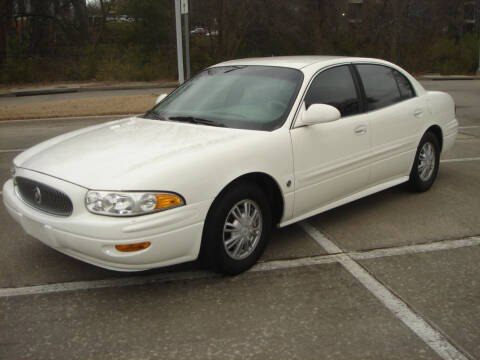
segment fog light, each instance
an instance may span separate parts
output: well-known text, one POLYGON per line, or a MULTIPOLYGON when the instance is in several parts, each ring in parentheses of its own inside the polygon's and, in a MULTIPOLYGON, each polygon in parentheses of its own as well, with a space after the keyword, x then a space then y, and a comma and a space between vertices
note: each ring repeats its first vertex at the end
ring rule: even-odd
POLYGON ((149 242, 141 242, 143 243, 128 244, 120 245, 116 245, 115 247, 118 251, 125 252, 131 252, 143 250, 149 247, 152 244, 149 242))

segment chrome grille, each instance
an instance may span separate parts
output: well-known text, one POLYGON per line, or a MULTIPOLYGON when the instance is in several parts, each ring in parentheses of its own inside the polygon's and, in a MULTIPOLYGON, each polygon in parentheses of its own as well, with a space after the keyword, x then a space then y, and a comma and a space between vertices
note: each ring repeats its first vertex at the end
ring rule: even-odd
POLYGON ((73 209, 73 205, 69 197, 64 193, 42 183, 21 177, 16 177, 15 180, 17 191, 22 200, 29 205, 35 208, 48 213, 59 216, 71 216, 73 209))

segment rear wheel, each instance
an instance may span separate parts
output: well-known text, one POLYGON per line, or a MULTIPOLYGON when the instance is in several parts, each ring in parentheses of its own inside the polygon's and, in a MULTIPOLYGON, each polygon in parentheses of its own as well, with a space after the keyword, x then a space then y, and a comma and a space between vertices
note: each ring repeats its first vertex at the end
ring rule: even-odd
POLYGON ((413 166, 411 170, 409 182, 410 188, 415 191, 420 192, 428 190, 434 183, 438 172, 440 152, 439 142, 435 134, 431 132, 427 132, 422 138, 418 147, 413 166))
POLYGON ((270 206, 264 192, 254 184, 249 182, 240 182, 235 184, 218 198, 214 202, 207 216, 203 234, 200 258, 202 264, 211 268, 218 272, 231 275, 235 275, 247 270, 256 263, 263 252, 270 233, 272 220, 270 206))

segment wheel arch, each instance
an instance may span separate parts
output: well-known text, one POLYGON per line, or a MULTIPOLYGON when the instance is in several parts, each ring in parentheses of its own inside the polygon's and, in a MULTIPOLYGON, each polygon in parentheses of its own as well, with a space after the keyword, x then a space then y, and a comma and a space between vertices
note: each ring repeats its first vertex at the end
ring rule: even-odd
POLYGON ((279 184, 272 176, 262 172, 250 172, 252 173, 247 173, 240 176, 231 181, 219 192, 211 206, 212 207, 216 200, 222 196, 227 191, 238 182, 245 181, 251 182, 257 185, 266 195, 271 207, 272 215, 272 221, 273 225, 279 224, 284 212, 284 199, 279 184))
POLYGON ((443 147, 443 135, 441 127, 437 125, 431 125, 425 132, 425 133, 429 132, 433 133, 436 137, 439 143, 440 149, 439 149, 441 154, 443 147))

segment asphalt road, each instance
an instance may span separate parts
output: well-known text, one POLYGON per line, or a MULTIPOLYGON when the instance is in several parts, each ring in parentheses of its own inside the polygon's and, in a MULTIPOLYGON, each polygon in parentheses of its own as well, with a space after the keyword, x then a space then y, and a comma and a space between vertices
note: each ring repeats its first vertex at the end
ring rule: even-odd
MULTIPOLYGON (((0 359, 288 359, 480 359, 480 81, 430 81, 423 84, 429 89, 447 91, 455 98, 461 128, 456 145, 450 153, 444 155, 436 184, 425 194, 413 194, 399 186, 311 218, 304 222, 275 231, 260 264, 251 271, 236 277, 222 277, 198 270, 190 264, 171 268, 132 274, 118 273, 97 268, 62 255, 26 235, 0 207, 0 312, 0 359)), ((0 182, 6 181, 11 160, 20 150, 60 133, 110 120, 106 117, 65 120, 0 122, 0 182)))

